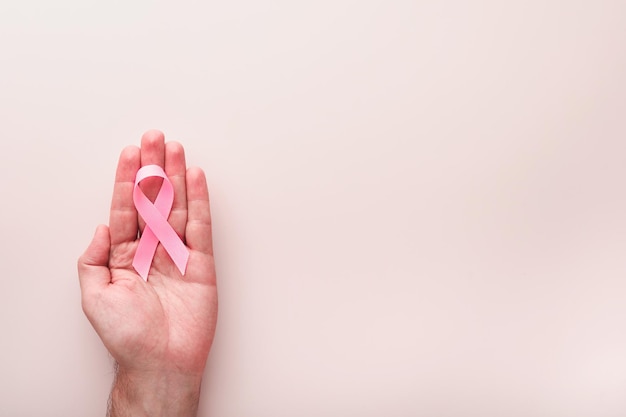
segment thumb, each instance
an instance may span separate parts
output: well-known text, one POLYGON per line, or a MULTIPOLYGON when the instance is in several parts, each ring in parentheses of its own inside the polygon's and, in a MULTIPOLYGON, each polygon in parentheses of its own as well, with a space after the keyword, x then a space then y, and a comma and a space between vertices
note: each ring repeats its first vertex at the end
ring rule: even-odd
POLYGON ((108 266, 110 247, 111 247, 109 229, 107 225, 99 225, 96 230, 91 242, 85 251, 78 260, 78 271, 81 290, 84 293, 87 289, 101 287, 107 284, 111 281, 110 271, 108 266))

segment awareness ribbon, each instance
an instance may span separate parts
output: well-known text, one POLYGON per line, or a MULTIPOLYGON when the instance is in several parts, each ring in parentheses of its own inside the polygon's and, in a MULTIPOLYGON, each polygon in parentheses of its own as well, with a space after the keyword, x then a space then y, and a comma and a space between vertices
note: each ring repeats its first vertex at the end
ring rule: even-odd
POLYGON ((142 278, 147 281, 148 275, 159 241, 170 256, 180 272, 184 275, 189 257, 189 251, 176 232, 168 222, 168 218, 173 204, 174 196, 173 187, 167 176, 161 167, 157 165, 146 165, 139 169, 136 175, 133 196, 135 206, 139 214, 144 220, 146 224, 137 248, 132 265, 142 278), (140 181, 150 177, 159 177, 164 179, 154 203, 148 199, 139 186, 140 181))

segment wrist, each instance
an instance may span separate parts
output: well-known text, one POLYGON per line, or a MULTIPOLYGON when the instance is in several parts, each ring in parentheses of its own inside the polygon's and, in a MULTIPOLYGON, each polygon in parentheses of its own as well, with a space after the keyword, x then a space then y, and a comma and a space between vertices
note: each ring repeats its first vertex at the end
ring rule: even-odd
POLYGON ((195 417, 197 413, 202 376, 201 374, 191 374, 169 371, 139 371, 126 369, 118 366, 109 404, 109 417, 138 417, 142 416, 159 417, 195 417))

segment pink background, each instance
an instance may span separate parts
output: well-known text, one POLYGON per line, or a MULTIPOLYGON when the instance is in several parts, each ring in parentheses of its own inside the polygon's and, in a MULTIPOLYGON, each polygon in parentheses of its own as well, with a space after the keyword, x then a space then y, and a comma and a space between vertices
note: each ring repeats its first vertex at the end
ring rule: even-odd
POLYGON ((103 416, 112 376, 110 359, 81 311, 75 263, 99 222, 106 222, 117 155, 125 144, 138 144, 142 131, 157 127, 186 147, 189 163, 205 168, 211 187, 220 298, 220 321, 203 388, 200 416, 240 417, 433 416, 581 417, 626 415, 626 54, 626 3, 615 1, 281 1, 180 2, 43 0, 0 3, 0 220, 2 272, 0 292, 0 416, 103 416))

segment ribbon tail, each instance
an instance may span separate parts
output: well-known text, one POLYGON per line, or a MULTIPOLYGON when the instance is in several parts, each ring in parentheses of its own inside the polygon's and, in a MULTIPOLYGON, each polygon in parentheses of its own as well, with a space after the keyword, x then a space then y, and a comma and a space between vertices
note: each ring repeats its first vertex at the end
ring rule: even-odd
MULTIPOLYGON (((186 273, 186 268, 189 256, 189 252, 187 248, 175 231, 170 227, 166 228, 156 227, 157 237, 182 275, 186 273)), ((166 226, 170 225, 165 221, 166 226)))
POLYGON ((158 240, 153 231, 146 225, 138 245, 132 264, 134 268, 143 279, 147 281, 149 272, 158 244, 158 240))
POLYGON ((190 255, 188 250, 185 246, 180 239, 175 241, 167 242, 169 247, 162 243, 170 256, 182 275, 185 275, 188 259, 190 255))

